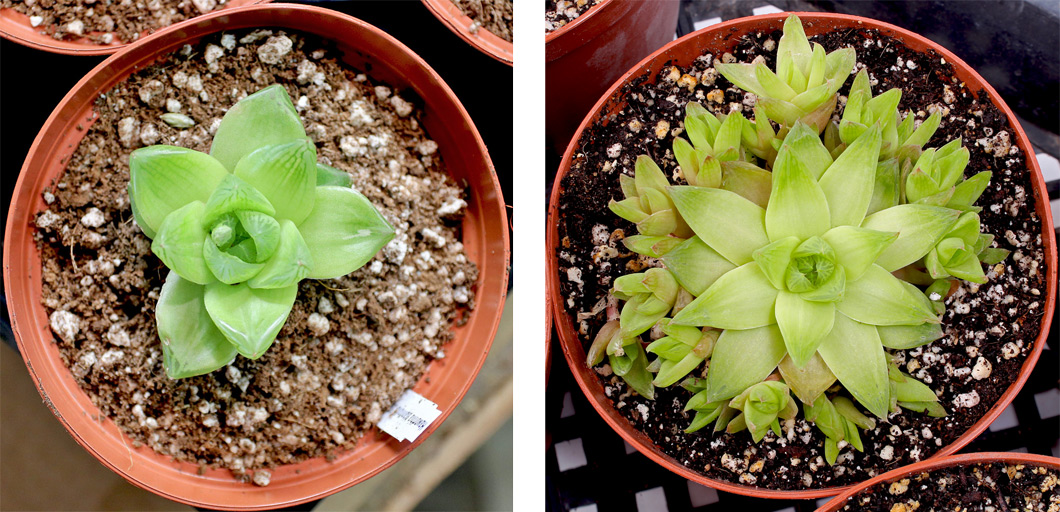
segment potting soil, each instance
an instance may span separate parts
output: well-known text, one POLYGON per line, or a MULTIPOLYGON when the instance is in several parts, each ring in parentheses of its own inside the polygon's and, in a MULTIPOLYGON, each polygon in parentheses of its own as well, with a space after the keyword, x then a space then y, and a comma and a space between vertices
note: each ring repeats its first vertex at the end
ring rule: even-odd
MULTIPOLYGON (((691 395, 678 386, 657 390, 654 401, 636 395, 604 364, 596 369, 613 404, 663 451, 687 467, 715 479, 765 488, 793 490, 847 485, 933 455, 961 435, 986 413, 1015 379, 1039 332, 1045 302, 1044 255, 1026 157, 1015 145, 1014 133, 1001 112, 990 104, 983 90, 977 99, 953 74, 952 66, 935 53, 913 53, 899 41, 870 30, 848 30, 810 38, 830 50, 855 44, 858 59, 855 71, 867 67, 875 95, 895 86, 904 89, 899 109, 923 120, 933 111, 943 112, 941 126, 926 147, 938 147, 960 135, 972 155, 965 175, 992 170, 992 182, 978 202, 984 232, 996 235, 995 246, 1013 251, 1003 263, 986 268, 989 282, 983 285, 964 283, 946 302, 945 337, 927 346, 893 353, 903 370, 935 389, 949 414, 941 419, 905 410, 878 421, 875 429, 861 432, 864 453, 844 446, 835 465, 824 462, 824 437, 816 427, 801 419, 782 421, 782 437, 770 433, 756 446, 748 433, 713 433, 711 425, 691 435, 683 432, 694 416, 681 410, 691 395)), ((700 56, 689 66, 664 67, 656 76, 638 78, 619 92, 627 104, 584 132, 563 185, 560 206, 559 276, 564 304, 586 348, 606 319, 606 309, 617 304, 607 293, 615 278, 662 263, 627 251, 620 240, 636 233, 636 227, 611 213, 607 201, 622 199, 619 174, 632 176, 637 155, 649 154, 674 183, 683 184, 671 149, 674 138, 682 134, 685 104, 695 100, 719 115, 736 110, 750 116, 757 97, 736 88, 714 69, 714 62, 748 62, 761 55, 773 70, 779 31, 742 37, 732 53, 700 56)), ((840 91, 840 105, 844 105, 850 80, 840 91)), ((703 376, 705 365, 692 373, 703 376)))
POLYGON ((339 63, 337 52, 315 38, 282 31, 256 30, 213 35, 139 71, 98 99, 94 108, 98 117, 69 157, 66 171, 43 194, 48 208, 36 216, 36 235, 43 265, 43 299, 65 363, 102 413, 116 422, 137 445, 146 444, 159 453, 206 467, 226 467, 242 478, 268 484, 268 468, 320 456, 332 457, 354 445, 404 391, 416 383, 432 360, 443 358, 451 328, 474 306, 477 269, 462 251, 460 221, 467 207, 462 189, 447 175, 436 144, 420 126, 418 99, 409 92, 393 89, 339 63), (175 381, 166 377, 153 311, 167 270, 150 249, 150 243, 132 219, 127 191, 129 153, 140 146, 165 143, 206 152, 226 109, 248 94, 275 83, 285 86, 317 147, 319 160, 351 174, 355 189, 367 196, 396 230, 395 238, 364 267, 340 279, 302 281, 294 308, 272 347, 257 361, 238 356, 228 366, 207 375, 175 381), (187 114, 196 124, 188 129, 172 128, 159 118, 166 111, 187 114))
POLYGON ((483 29, 509 42, 513 42, 513 7, 512 0, 452 0, 457 7, 476 24, 476 30, 483 29))
POLYGON ((224 6, 225 1, 209 0, 90 0, 79 1, 60 0, 0 0, 0 8, 11 8, 29 17, 32 26, 58 40, 79 38, 84 37, 96 43, 109 44, 116 41, 127 43, 137 40, 144 33, 154 31, 195 16, 207 13, 224 6))
POLYGON ((573 21, 603 0, 545 0, 545 28, 546 34, 559 29, 573 21))

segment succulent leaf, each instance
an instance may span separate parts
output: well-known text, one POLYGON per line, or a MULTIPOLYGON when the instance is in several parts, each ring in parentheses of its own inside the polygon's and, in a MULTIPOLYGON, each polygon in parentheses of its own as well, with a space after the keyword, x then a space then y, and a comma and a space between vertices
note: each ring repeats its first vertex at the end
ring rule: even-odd
POLYGON ((797 366, 805 366, 814 354, 824 338, 832 329, 835 316, 835 304, 828 302, 814 302, 805 300, 796 294, 785 291, 780 291, 777 297, 775 311, 777 323, 782 333, 788 354, 797 366))
POLYGON ((823 191, 804 166, 795 156, 790 147, 782 147, 779 151, 773 171, 772 188, 769 203, 765 212, 765 225, 769 240, 773 242, 787 237, 794 236, 801 240, 822 234, 829 229, 829 204, 823 191))
POLYGON ((815 352, 803 366, 796 365, 789 355, 784 357, 778 365, 779 372, 794 394, 805 404, 813 404, 821 394, 835 383, 836 378, 819 354, 815 352))
POLYGON ((363 266, 385 245, 394 237, 394 230, 369 201, 358 192, 347 188, 324 186, 316 188, 317 198, 313 211, 298 227, 307 246, 313 262, 308 278, 325 279, 346 275, 363 266))
POLYGON ((820 179, 821 188, 827 198, 832 227, 844 225, 858 226, 862 221, 872 198, 881 139, 878 126, 874 125, 850 144, 825 172, 820 179))
POLYGON ((247 281, 248 285, 254 288, 284 288, 298 283, 308 276, 309 271, 312 267, 312 258, 307 245, 297 227, 289 220, 285 219, 279 222, 280 228, 278 245, 274 253, 265 262, 261 270, 253 277, 247 281))
POLYGON ((128 191, 131 205, 136 223, 149 238, 154 238, 164 219, 172 212, 194 201, 206 202, 216 187, 228 173, 220 162, 203 153, 184 148, 171 146, 151 146, 134 150, 129 156, 130 176, 128 191))
POLYGON ((785 355, 784 340, 776 324, 747 330, 723 330, 714 347, 710 369, 707 374, 707 402, 729 399, 739 394, 749 387, 763 380, 774 371, 785 355))
POLYGON ((228 110, 216 132, 209 153, 229 171, 234 171, 240 159, 261 147, 289 142, 305 138, 306 134, 296 110, 286 90, 277 84, 265 88, 242 99, 228 110))
POLYGON ((721 329, 749 329, 775 324, 774 306, 778 292, 761 271, 756 263, 752 262, 732 270, 721 276, 703 293, 673 318, 672 322, 679 325, 709 326, 721 329))
POLYGON ((274 289, 253 288, 246 284, 230 285, 222 283, 213 283, 205 286, 204 302, 206 309, 217 327, 245 358, 257 359, 271 346, 276 336, 284 324, 293 306, 298 289, 297 285, 274 289))
POLYGON ((826 364, 836 377, 855 398, 875 415, 882 418, 886 417, 889 405, 889 386, 886 354, 875 327, 854 320, 843 314, 836 314, 833 328, 820 344, 818 351, 826 364))
POLYGON ((352 179, 348 173, 322 163, 317 162, 316 165, 316 171, 315 186, 331 186, 350 187, 352 184, 352 179))
POLYGON ((236 349, 215 325, 204 304, 205 287, 183 279, 174 271, 170 271, 162 288, 156 307, 157 327, 162 344, 163 360, 167 375, 171 379, 179 379, 209 373, 224 366, 233 360, 237 353, 236 349))
POLYGON ((204 285, 215 280, 204 259, 203 244, 208 235, 201 224, 206 205, 200 201, 194 201, 170 213, 162 223, 156 236, 151 245, 152 250, 166 266, 186 280, 199 285, 204 285))
POLYGON ((303 221, 312 210, 315 199, 315 190, 317 178, 316 147, 309 139, 300 139, 291 142, 261 147, 239 160, 235 167, 234 174, 248 183, 265 196, 276 211, 275 215, 277 219, 288 219, 297 224, 303 221))
POLYGON ((699 296, 720 277, 736 267, 698 238, 694 236, 682 242, 661 257, 663 262, 681 286, 695 296, 699 296))
POLYGON ((855 320, 872 325, 917 325, 927 322, 938 323, 939 321, 923 294, 917 289, 895 277, 879 266, 874 264, 858 280, 848 282, 844 298, 837 305, 837 310, 855 320))
POLYGON ((879 231, 851 226, 836 226, 821 236, 835 251, 836 261, 845 271, 847 280, 852 281, 859 279, 863 274, 877 259, 882 252, 897 239, 899 233, 879 231))
POLYGON ((911 204, 903 204, 886 209, 868 216, 860 225, 864 228, 887 232, 899 232, 898 238, 880 254, 875 262, 887 271, 893 271, 917 261, 927 253, 955 223, 960 213, 959 211, 940 207, 911 204))

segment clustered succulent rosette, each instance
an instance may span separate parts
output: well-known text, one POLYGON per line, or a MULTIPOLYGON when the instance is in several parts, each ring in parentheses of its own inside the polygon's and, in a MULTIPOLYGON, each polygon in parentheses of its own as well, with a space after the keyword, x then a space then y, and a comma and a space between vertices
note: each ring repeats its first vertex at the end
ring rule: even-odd
POLYGON ((131 154, 129 192, 135 222, 152 241, 151 249, 170 270, 156 305, 156 319, 167 376, 176 379, 209 373, 230 363, 239 354, 252 359, 260 357, 272 344, 291 311, 302 278, 325 279, 340 277, 360 268, 393 238, 394 230, 368 200, 352 188, 348 174, 318 163, 315 145, 306 136, 302 123, 284 87, 275 84, 240 100, 224 115, 208 154, 180 147, 160 145, 138 149, 131 154))
POLYGON ((855 76, 842 118, 834 117, 838 91, 855 66, 851 47, 826 54, 820 45, 810 46, 797 16, 786 20, 775 73, 763 64, 719 64, 717 70, 736 85, 759 95, 753 123, 738 112, 716 116, 695 102, 687 105, 684 126, 689 141, 677 137, 671 149, 679 166, 674 174, 689 184, 675 187, 650 157, 638 157, 633 177, 620 176, 625 199, 611 202, 611 211, 637 225, 638 234, 623 240, 629 251, 657 259, 661 266, 615 279, 611 294, 622 303, 621 312, 600 330, 587 354, 592 367, 607 357, 614 371, 641 395, 653 399, 655 386, 679 385, 693 394, 684 410, 696 412, 687 433, 713 423, 715 430, 749 431, 757 443, 771 430, 779 436, 779 420, 795 418, 801 401, 803 417, 824 432, 826 460, 834 464, 843 445, 864 450, 858 431, 875 427, 875 421, 903 408, 936 416, 947 415, 934 390, 897 369, 888 350, 912 349, 942 337, 943 300, 956 278, 981 283, 987 279, 980 264, 1000 262, 1008 252, 990 247, 993 237, 981 233, 975 202, 989 183, 989 171, 964 179, 969 154, 958 139, 940 148, 923 148, 940 124, 936 114, 916 125, 914 116, 897 112, 901 91, 896 88, 873 98, 865 70, 855 76), (645 350, 642 337, 650 332, 652 340, 645 350))

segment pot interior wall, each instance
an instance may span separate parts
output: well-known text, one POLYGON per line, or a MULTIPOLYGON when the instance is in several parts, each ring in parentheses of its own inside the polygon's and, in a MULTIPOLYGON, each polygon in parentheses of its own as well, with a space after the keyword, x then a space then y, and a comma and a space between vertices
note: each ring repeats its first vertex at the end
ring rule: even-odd
POLYGON ((403 45, 370 26, 346 16, 312 7, 287 6, 279 7, 253 7, 197 19, 162 32, 107 60, 80 82, 55 111, 36 140, 22 171, 6 229, 9 236, 5 249, 5 280, 20 348, 46 403, 77 441, 103 462, 137 485, 171 499, 198 506, 216 506, 243 510, 281 507, 316 499, 358 483, 391 465, 425 439, 447 417, 470 386, 488 351, 499 321, 507 287, 508 242, 507 219, 499 186, 485 147, 462 106, 437 74, 403 45), (82 129, 93 122, 92 101, 135 71, 151 64, 160 55, 168 54, 213 32, 273 26, 298 31, 336 42, 346 64, 398 89, 410 89, 423 101, 423 125, 436 142, 454 180, 470 189, 467 212, 463 222, 463 245, 468 257, 478 265, 477 305, 465 325, 453 328, 454 338, 446 347, 446 357, 432 363, 413 389, 436 403, 443 413, 415 442, 399 442, 373 428, 351 449, 331 463, 319 458, 274 469, 269 487, 238 483, 227 470, 209 470, 197 477, 198 465, 177 463, 145 447, 135 448, 113 422, 102 417, 62 363, 41 301, 40 261, 30 229, 35 213, 47 208, 39 192, 61 174, 65 163, 85 133, 82 129), (26 276, 15 282, 11 276, 26 276))

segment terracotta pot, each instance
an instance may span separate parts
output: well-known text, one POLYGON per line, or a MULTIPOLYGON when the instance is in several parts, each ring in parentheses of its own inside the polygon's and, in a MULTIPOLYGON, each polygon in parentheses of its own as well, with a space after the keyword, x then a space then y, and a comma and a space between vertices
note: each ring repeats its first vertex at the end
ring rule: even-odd
POLYGON ((676 0, 653 1, 631 0, 604 0, 570 23, 547 35, 545 39, 546 127, 546 143, 558 153, 563 151, 581 120, 604 91, 629 67, 673 39, 676 28, 680 3, 676 0))
POLYGON ((195 506, 233 510, 257 510, 285 507, 321 498, 365 480, 398 461, 426 439, 454 409, 472 383, 487 354, 499 324, 508 284, 509 238, 505 206, 492 163, 473 122, 450 89, 426 63, 399 42, 373 26, 331 10, 309 6, 276 4, 228 9, 169 27, 133 44, 106 60, 81 80, 52 113, 35 140, 17 182, 7 223, 4 250, 4 283, 16 339, 30 373, 43 398, 76 441, 108 467, 140 487, 170 499, 195 506), (329 463, 322 457, 273 469, 271 484, 264 488, 237 482, 228 470, 211 470, 197 477, 195 463, 175 462, 145 446, 133 450, 132 443, 111 420, 92 421, 100 412, 80 388, 60 358, 41 300, 41 260, 31 235, 34 215, 45 208, 40 192, 63 171, 63 162, 86 132, 75 127, 91 124, 93 101, 134 71, 209 34, 256 27, 278 27, 315 35, 333 42, 347 64, 358 69, 370 69, 372 77, 397 88, 410 88, 424 103, 423 125, 434 139, 455 181, 467 184, 471 191, 463 224, 463 244, 468 257, 478 265, 477 306, 464 326, 453 328, 454 338, 446 347, 447 358, 432 362, 413 389, 437 404, 442 413, 415 442, 399 442, 374 428, 351 449, 329 463))
POLYGON ((423 4, 427 7, 430 12, 459 37, 480 51, 499 61, 512 67, 514 60, 513 43, 507 41, 483 28, 478 28, 473 34, 470 29, 473 20, 467 16, 450 0, 422 0, 423 4))
MULTIPOLYGON (((552 301, 559 342, 569 365, 579 385, 595 408, 613 429, 646 456, 681 476, 711 487, 734 493, 767 498, 803 499, 831 496, 845 490, 839 487, 791 491, 769 490, 712 479, 690 470, 660 450, 645 434, 634 428, 605 395, 597 373, 585 365, 586 354, 573 323, 564 309, 559 287, 556 251, 558 245, 559 205, 562 181, 569 171, 571 161, 583 131, 625 107, 625 99, 619 96, 622 86, 639 77, 655 77, 660 70, 672 62, 685 66, 704 53, 718 54, 732 49, 742 35, 750 32, 780 30, 788 13, 778 13, 737 19, 715 25, 686 36, 665 46, 624 74, 597 103, 583 121, 567 149, 552 190, 547 223, 547 246, 550 251, 547 261, 547 287, 552 301)), ((895 26, 866 18, 831 13, 795 13, 802 19, 807 36, 846 28, 875 29, 886 35, 903 39, 908 47, 917 51, 934 50, 954 66, 956 77, 969 84, 969 91, 985 90, 993 102, 1006 116, 1015 134, 1014 142, 1026 155, 1035 194, 1035 210, 1041 219, 1045 261, 1048 265, 1042 329, 1017 378, 988 412, 966 432, 934 455, 933 459, 954 453, 986 429, 1014 398, 1027 379, 1044 346, 1056 302, 1057 274, 1057 249, 1045 184, 1032 148, 1017 119, 993 88, 961 60, 944 48, 918 35, 895 26)))
POLYGON ((931 459, 904 466, 877 476, 858 485, 850 487, 844 492, 820 507, 816 512, 837 512, 847 504, 847 500, 868 488, 881 483, 886 484, 899 479, 954 466, 998 462, 1009 464, 1023 464, 1060 470, 1060 459, 1043 455, 1006 452, 979 452, 931 459))
MULTIPOLYGON (((45 27, 32 27, 29 16, 18 12, 14 9, 9 8, 0 10, 0 36, 14 42, 33 48, 54 53, 73 55, 107 55, 112 54, 129 44, 119 41, 117 34, 113 34, 115 40, 109 44, 98 44, 85 37, 66 40, 58 40, 41 32, 45 27)), ((230 0, 221 9, 225 10, 240 6, 270 2, 272 0, 230 0)))

